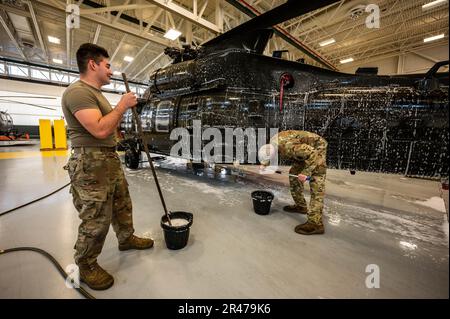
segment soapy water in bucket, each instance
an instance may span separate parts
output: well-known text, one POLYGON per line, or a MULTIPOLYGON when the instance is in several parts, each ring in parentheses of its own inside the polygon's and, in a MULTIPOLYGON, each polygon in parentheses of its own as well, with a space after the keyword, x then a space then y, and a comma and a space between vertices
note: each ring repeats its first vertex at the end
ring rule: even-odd
POLYGON ((274 196, 272 193, 265 191, 255 191, 251 193, 253 200, 257 200, 262 202, 267 201, 271 202, 273 200, 274 196))
MULTIPOLYGON (((184 226, 188 224, 189 222, 188 220, 181 218, 173 218, 175 219, 171 219, 172 226, 177 227, 184 226)), ((170 226, 168 221, 163 223, 167 225, 170 226)))
POLYGON ((190 227, 193 222, 193 214, 188 212, 176 211, 178 212, 170 212, 170 220, 172 225, 170 225, 167 219, 168 215, 163 215, 161 218, 161 227, 163 228, 165 241, 168 248, 174 250, 181 249, 187 245, 189 239, 190 227))

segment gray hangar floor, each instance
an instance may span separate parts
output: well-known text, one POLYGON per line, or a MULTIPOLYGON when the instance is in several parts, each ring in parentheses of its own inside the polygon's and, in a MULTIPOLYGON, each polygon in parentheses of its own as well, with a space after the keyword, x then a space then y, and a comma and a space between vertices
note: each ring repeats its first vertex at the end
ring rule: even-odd
MULTIPOLYGON (((179 251, 166 249, 160 218, 164 214, 149 168, 134 170, 125 169, 132 197, 136 234, 154 237, 155 247, 146 251, 119 251, 114 233, 111 228, 98 262, 115 277, 115 286, 105 291, 87 291, 100 298, 449 298, 449 285, 448 191, 442 190, 439 182, 393 175, 358 172, 353 176, 347 171, 328 169, 324 217, 325 235, 306 236, 297 234, 292 229, 307 219, 303 216, 284 212, 282 206, 292 203, 285 175, 255 175, 256 167, 241 167, 244 177, 206 170, 195 172, 187 168, 182 161, 166 158, 157 162, 157 172, 170 211, 188 211, 195 214, 188 245, 179 251), (254 213, 250 193, 256 189, 271 190, 275 196, 270 214, 263 216, 254 213), (366 283, 376 268, 379 272, 379 288, 368 288, 366 283)), ((0 250, 21 246, 33 246, 47 250, 65 267, 73 263, 73 249, 79 220, 67 187, 52 196, 0 217, 0 250)), ((50 193, 69 181, 63 168, 69 153, 65 151, 40 152, 36 146, 0 147, 0 213, 50 193)), ((47 259, 33 252, 15 252, 10 254, 0 254, 0 298, 82 298, 75 290, 67 288, 61 276, 47 259)))

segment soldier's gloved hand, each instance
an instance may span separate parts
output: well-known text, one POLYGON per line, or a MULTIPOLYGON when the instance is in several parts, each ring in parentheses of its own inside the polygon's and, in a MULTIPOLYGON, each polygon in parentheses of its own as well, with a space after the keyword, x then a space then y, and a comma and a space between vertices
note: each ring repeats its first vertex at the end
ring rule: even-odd
POLYGON ((262 160, 264 161, 260 161, 260 168, 259 166, 260 171, 264 171, 267 167, 268 166, 270 165, 270 161, 266 160, 262 160))
POLYGON ((303 183, 310 180, 310 176, 305 175, 301 174, 298 174, 298 179, 303 183))

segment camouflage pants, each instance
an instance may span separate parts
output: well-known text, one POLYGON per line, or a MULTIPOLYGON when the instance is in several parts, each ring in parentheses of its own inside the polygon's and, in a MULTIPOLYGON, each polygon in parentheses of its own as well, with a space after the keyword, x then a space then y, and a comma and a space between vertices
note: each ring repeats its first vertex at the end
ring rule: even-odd
MULTIPOLYGON (((310 187, 310 203, 308 211, 308 221, 322 226, 322 216, 325 186, 326 172, 326 166, 318 166, 312 173, 309 183, 310 187)), ((304 188, 304 183, 300 182, 297 177, 289 176, 290 186, 290 192, 297 206, 307 207, 307 204, 303 194, 304 188)), ((291 168, 289 174, 297 175, 302 174, 306 166, 306 162, 295 162, 291 168)))
POLYGON ((82 221, 78 230, 78 238, 74 248, 76 251, 74 256, 76 264, 91 264, 95 262, 103 247, 105 239, 111 223, 120 244, 126 241, 134 232, 132 218, 132 204, 128 189, 128 184, 125 178, 118 155, 114 152, 96 152, 78 153, 73 153, 65 167, 68 171, 71 182, 71 191, 74 205, 77 210, 82 221))

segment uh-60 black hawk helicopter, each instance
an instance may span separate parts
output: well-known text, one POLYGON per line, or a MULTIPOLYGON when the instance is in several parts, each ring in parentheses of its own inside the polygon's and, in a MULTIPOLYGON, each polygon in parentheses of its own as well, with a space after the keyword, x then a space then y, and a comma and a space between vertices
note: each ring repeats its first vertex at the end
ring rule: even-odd
MULTIPOLYGON (((448 176, 448 117, 449 113, 448 94, 448 73, 437 73, 438 69, 449 61, 439 62, 425 74, 389 76, 380 76, 364 70, 355 74, 347 74, 297 62, 262 55, 268 41, 274 32, 271 26, 329 4, 336 1, 316 1, 308 3, 295 1, 288 2, 253 19, 211 40, 198 49, 186 48, 182 49, 168 48, 164 52, 174 59, 172 64, 153 73, 150 78, 150 85, 137 107, 143 126, 145 138, 151 151, 162 154, 169 154, 172 146, 178 141, 169 139, 171 130, 178 127, 186 128, 192 133, 194 120, 201 120, 201 130, 211 127, 224 128, 277 128, 281 131, 290 129, 311 131, 319 134, 328 140, 328 166, 341 169, 399 173, 409 176, 438 177, 448 176)), ((130 112, 125 114, 121 126, 126 136, 121 145, 126 145, 126 165, 131 168, 138 168, 142 141, 137 136, 130 112)), ((229 163, 235 158, 225 158, 229 163)))

